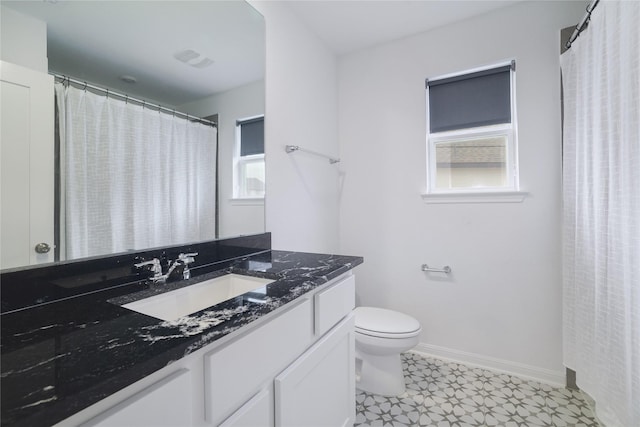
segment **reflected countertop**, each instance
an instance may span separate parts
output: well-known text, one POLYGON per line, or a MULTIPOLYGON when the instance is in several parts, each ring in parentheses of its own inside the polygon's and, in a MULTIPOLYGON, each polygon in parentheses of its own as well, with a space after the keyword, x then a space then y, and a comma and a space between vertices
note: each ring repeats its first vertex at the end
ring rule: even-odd
POLYGON ((152 286, 145 281, 87 294, 1 315, 1 324, 1 426, 51 425, 62 420, 179 359, 232 333, 363 263, 362 257, 271 251, 233 261, 230 267, 180 282, 152 286), (267 286, 265 298, 237 297, 191 315, 172 321, 163 321, 123 308, 122 304, 221 275, 230 272, 276 280, 267 286))

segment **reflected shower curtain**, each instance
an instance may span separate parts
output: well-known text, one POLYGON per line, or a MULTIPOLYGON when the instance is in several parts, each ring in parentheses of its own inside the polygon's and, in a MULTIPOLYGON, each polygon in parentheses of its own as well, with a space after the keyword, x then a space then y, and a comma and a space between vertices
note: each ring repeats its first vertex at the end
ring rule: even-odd
POLYGON ((61 223, 62 256, 67 259, 206 240, 215 238, 215 217, 216 129, 138 105, 73 87, 56 83, 56 96, 59 113, 61 156, 61 178, 63 219, 61 223))
POLYGON ((595 399, 597 416, 609 427, 622 426, 640 426, 640 30, 640 1, 601 1, 594 11, 588 28, 561 57, 564 98, 563 196, 564 200, 564 360, 566 366, 577 372, 577 385, 595 399))

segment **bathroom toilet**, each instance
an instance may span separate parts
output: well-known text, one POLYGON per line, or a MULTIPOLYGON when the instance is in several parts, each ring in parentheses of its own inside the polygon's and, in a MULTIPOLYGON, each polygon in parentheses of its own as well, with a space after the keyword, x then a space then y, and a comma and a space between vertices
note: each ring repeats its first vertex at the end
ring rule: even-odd
POLYGON ((396 396, 405 392, 405 385, 400 354, 412 348, 418 344, 421 327, 419 322, 411 316, 395 311, 381 308, 367 307, 358 307, 354 309, 355 319, 355 344, 357 381, 356 386, 360 390, 384 396, 396 396))

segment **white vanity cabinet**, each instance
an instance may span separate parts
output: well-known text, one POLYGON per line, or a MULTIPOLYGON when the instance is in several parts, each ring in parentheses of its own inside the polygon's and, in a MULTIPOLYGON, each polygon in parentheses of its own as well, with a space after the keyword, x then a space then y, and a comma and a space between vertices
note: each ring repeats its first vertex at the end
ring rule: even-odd
POLYGON ((303 296, 247 326, 236 336, 228 337, 197 351, 63 421, 58 426, 97 426, 104 427, 129 425, 142 426, 215 426, 232 427, 315 426, 350 426, 355 421, 355 386, 354 321, 352 311, 355 301, 355 278, 348 272, 318 289, 303 296))
MULTIPOLYGON (((248 334, 222 348, 217 348, 204 356, 205 374, 205 402, 206 420, 213 425, 217 425, 231 415, 261 389, 270 391, 274 377, 291 363, 310 346, 313 338, 312 322, 313 310, 312 300, 305 298, 293 302, 294 306, 248 334)), ((273 425, 266 422, 260 425, 273 425)))
MULTIPOLYGON (((276 426, 305 427, 332 427, 353 425, 355 418, 355 345, 353 309, 355 305, 355 276, 348 274, 337 279, 309 296, 308 300, 241 340, 246 342, 234 343, 228 347, 234 350, 235 357, 239 357, 237 344, 250 347, 251 335, 255 334, 270 344, 261 348, 254 345, 250 358, 261 362, 254 364, 244 362, 244 366, 252 366, 245 372, 239 372, 235 377, 236 382, 253 385, 258 383, 257 378, 262 378, 269 372, 269 379, 263 383, 260 402, 269 402, 269 409, 275 408, 275 420, 271 414, 259 422, 245 414, 259 414, 255 398, 243 405, 222 425, 238 427, 276 426), (300 314, 293 316, 296 310, 302 312, 308 303, 312 309, 310 322, 304 323, 300 314), (308 327, 308 346, 302 351, 298 351, 304 336, 303 331, 308 327), (290 360, 282 369, 273 369, 285 359, 290 360), (275 340, 271 339, 268 329, 272 324, 275 340), (280 359, 280 363, 274 363, 275 359, 280 359)), ((227 390, 221 389, 211 403, 220 400, 227 390)), ((234 382, 230 377, 222 381, 216 381, 211 384, 228 384, 234 382)), ((211 368, 235 365, 212 363, 211 368)), ((220 353, 216 351, 213 357, 217 358, 220 353)), ((215 426, 217 420, 209 419, 215 426)))
POLYGON ((317 342, 275 378, 275 421, 277 426, 303 427, 308 426, 346 426, 353 425, 355 418, 355 354, 354 317, 352 311, 355 305, 355 277, 350 275, 318 291, 313 295, 314 303, 314 328, 317 342))
POLYGON ((355 360, 354 349, 354 315, 350 315, 322 338, 275 379, 275 425, 284 427, 351 426, 355 420, 355 384, 353 364, 355 360))

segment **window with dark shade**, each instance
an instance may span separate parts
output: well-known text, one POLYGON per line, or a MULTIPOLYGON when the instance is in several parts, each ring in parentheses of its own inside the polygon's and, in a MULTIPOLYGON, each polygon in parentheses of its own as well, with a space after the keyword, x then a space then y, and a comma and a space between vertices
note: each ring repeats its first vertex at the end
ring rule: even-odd
POLYGON ((427 84, 429 91, 430 132, 432 133, 505 123, 511 122, 511 65, 491 69, 458 76, 435 80, 428 80, 427 84))
POLYGON ((260 154, 264 154, 264 117, 252 119, 242 121, 238 121, 237 125, 240 129, 240 136, 241 140, 240 145, 240 156, 246 156, 260 154))
POLYGON ((496 65, 428 79, 426 81, 427 104, 428 160, 427 193, 448 193, 502 191, 519 191, 517 148, 515 94, 515 62, 496 65))
POLYGON ((264 198, 265 190, 265 166, 264 143, 264 116, 257 116, 249 118, 236 120, 236 146, 234 152, 234 180, 233 195, 237 199, 264 198))

